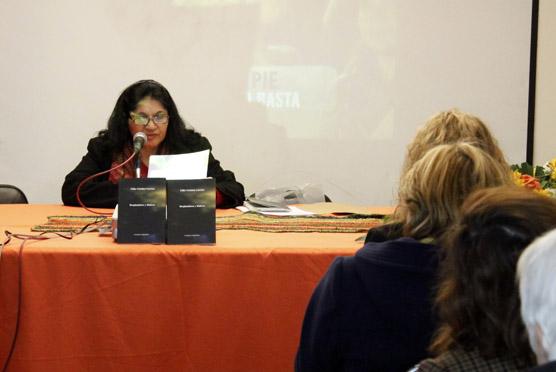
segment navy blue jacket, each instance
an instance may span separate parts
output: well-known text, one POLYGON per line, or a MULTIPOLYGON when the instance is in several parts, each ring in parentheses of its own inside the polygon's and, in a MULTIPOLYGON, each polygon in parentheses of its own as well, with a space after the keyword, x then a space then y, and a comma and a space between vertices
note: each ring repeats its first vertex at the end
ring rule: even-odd
POLYGON ((316 371, 322 372, 331 371, 406 371, 428 355, 426 350, 431 340, 436 322, 432 309, 433 289, 436 279, 438 264, 438 248, 433 245, 421 243, 411 238, 401 238, 383 242, 369 242, 352 257, 337 257, 314 291, 305 315, 300 343, 295 362, 295 368, 297 372, 316 371))

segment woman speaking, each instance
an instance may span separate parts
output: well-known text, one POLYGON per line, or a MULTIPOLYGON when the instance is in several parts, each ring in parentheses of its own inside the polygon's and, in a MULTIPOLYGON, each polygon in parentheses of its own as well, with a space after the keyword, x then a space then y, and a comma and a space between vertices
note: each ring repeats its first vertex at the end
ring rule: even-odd
MULTIPOLYGON (((146 135, 146 142, 138 155, 140 160, 140 177, 147 177, 150 155, 183 154, 213 149, 208 140, 193 130, 186 127, 169 92, 158 82, 151 80, 143 80, 133 84, 124 90, 118 99, 108 122, 107 129, 100 131, 99 135, 89 141, 86 154, 76 168, 66 176, 62 189, 62 199, 65 205, 79 205, 76 192, 81 181, 94 174, 105 171, 125 162, 134 153, 133 140, 135 133, 142 132, 146 135)), ((123 178, 133 178, 137 176, 134 162, 129 162, 84 184, 80 189, 80 199, 88 207, 114 208, 118 200, 118 181, 123 178)), ((220 208, 234 207, 241 204, 245 198, 243 186, 237 182, 233 173, 222 168, 210 152, 207 176, 216 179, 216 206, 220 208)))

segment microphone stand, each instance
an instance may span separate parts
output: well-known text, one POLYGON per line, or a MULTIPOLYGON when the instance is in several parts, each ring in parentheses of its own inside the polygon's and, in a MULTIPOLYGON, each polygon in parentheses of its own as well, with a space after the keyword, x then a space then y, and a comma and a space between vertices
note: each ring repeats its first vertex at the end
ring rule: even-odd
POLYGON ((136 178, 141 178, 141 165, 140 152, 137 153, 136 166, 136 178))

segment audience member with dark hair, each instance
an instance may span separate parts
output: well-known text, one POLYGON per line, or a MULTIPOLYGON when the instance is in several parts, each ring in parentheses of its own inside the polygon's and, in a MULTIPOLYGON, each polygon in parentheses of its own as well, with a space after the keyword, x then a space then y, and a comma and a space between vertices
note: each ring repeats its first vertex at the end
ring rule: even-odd
MULTIPOLYGON (((407 151, 402 170, 401 179, 416 161, 422 158, 427 151, 438 145, 447 144, 451 144, 459 142, 469 142, 474 144, 482 149, 496 160, 509 167, 500 148, 496 140, 482 120, 477 117, 467 113, 462 112, 456 109, 451 109, 446 111, 440 112, 428 119, 424 126, 419 129, 414 139, 407 147, 407 151)), ((370 229, 365 240, 366 243, 371 241, 378 242, 397 238, 402 236, 403 227, 399 217, 395 213, 393 218, 386 224, 370 229)))
POLYGON ((295 365, 297 372, 312 371, 404 371, 428 355, 427 351, 436 323, 432 310, 432 287, 436 280, 438 254, 437 241, 456 218, 464 198, 476 189, 512 184, 509 168, 479 148, 466 142, 435 147, 428 152, 404 174, 400 188, 398 214, 403 225, 402 238, 383 242, 369 242, 352 257, 339 257, 335 259, 313 293, 305 315, 295 365))
MULTIPOLYGON (((133 153, 133 136, 138 132, 144 132, 147 140, 139 155, 141 162, 141 176, 147 176, 150 156, 158 154, 181 154, 213 149, 208 140, 192 129, 187 129, 169 92, 158 82, 151 80, 143 80, 133 84, 124 90, 118 99, 108 122, 107 129, 100 131, 99 135, 88 142, 87 153, 75 169, 66 176, 62 189, 62 199, 65 205, 79 205, 76 196, 76 191, 80 182, 87 177, 122 163, 133 153)), ((123 167, 96 178, 85 184, 80 191, 81 199, 87 207, 102 207, 113 208, 118 202, 118 181, 123 178, 136 178, 134 163, 130 162, 123 167)), ((222 208, 240 206, 244 199, 244 190, 242 185, 237 182, 233 173, 223 168, 210 152, 207 176, 216 179, 216 206, 222 208)))
POLYGON ((530 344, 536 356, 537 363, 541 365, 531 370, 537 372, 556 371, 556 230, 553 230, 537 239, 530 245, 526 249, 519 259, 517 267, 521 302, 521 312, 523 320, 528 332, 530 344))
POLYGON ((467 199, 461 208, 461 217, 442 243, 444 257, 440 266, 440 278, 436 301, 441 324, 429 349, 438 356, 420 363, 416 371, 519 371, 534 365, 534 358, 527 339, 527 334, 520 316, 520 303, 518 289, 515 282, 517 260, 529 243, 545 232, 556 227, 556 201, 522 188, 511 187, 507 188, 494 188, 478 191, 467 199))

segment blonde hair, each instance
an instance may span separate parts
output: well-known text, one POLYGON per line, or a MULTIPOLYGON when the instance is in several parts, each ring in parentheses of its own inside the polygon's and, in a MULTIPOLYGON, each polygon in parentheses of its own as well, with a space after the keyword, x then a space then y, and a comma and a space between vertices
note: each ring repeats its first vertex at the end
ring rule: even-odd
POLYGON ((502 164, 509 166, 496 140, 492 135, 487 127, 478 117, 462 112, 457 109, 449 109, 451 110, 441 112, 428 119, 424 126, 418 131, 414 139, 407 148, 407 152, 402 172, 403 176, 416 161, 423 157, 426 152, 437 145, 447 144, 461 142, 472 142, 502 164))
POLYGON ((462 142, 453 144, 440 145, 431 149, 402 176, 399 192, 399 206, 396 211, 394 219, 402 223, 404 228, 403 235, 420 239, 428 237, 438 239, 448 226, 454 222, 459 213, 460 207, 467 195, 478 189, 504 185, 512 185, 510 170, 507 166, 496 159, 480 148, 471 143, 462 142))

